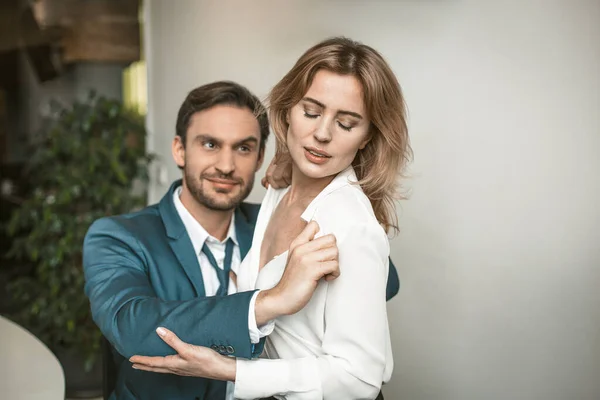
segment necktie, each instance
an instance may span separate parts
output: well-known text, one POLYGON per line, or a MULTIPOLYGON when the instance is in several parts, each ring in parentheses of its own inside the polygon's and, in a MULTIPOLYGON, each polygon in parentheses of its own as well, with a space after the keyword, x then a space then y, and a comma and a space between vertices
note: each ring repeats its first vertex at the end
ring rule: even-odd
POLYGON ((215 295, 222 296, 226 296, 228 291, 229 277, 229 273, 231 269, 231 263, 233 254, 233 250, 234 244, 231 238, 229 238, 226 243, 224 264, 223 269, 219 268, 219 267, 214 256, 205 242, 202 248, 202 251, 206 256, 210 263, 216 271, 219 282, 219 287, 215 295))

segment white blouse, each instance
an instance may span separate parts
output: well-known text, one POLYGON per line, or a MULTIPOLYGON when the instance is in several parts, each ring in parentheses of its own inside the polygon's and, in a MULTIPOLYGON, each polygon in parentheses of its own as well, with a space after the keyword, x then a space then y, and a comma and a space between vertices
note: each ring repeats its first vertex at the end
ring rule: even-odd
MULTIPOLYGON (((268 336, 263 357, 257 360, 237 359, 237 367, 234 397, 240 399, 253 399, 272 396, 282 399, 374 399, 379 393, 382 383, 390 380, 393 362, 385 298, 389 261, 389 242, 385 232, 376 219, 370 202, 358 184, 354 169, 350 167, 340 173, 310 204, 301 216, 306 221, 316 220, 321 228, 318 236, 333 233, 337 240, 341 276, 331 282, 321 281, 309 303, 298 313, 277 318, 273 332, 268 336)), ((281 278, 287 261, 287 251, 271 260, 259 271, 260 250, 266 228, 273 212, 289 188, 277 190, 269 187, 262 204, 256 226, 251 249, 239 269, 238 290, 269 289, 276 285, 281 278)))

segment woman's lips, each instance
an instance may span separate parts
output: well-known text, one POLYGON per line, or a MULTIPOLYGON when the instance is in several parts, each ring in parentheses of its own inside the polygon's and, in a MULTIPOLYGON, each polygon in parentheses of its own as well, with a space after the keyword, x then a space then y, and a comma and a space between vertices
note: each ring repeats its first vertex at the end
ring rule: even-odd
POLYGON ((304 154, 306 159, 311 163, 321 165, 327 162, 331 157, 328 153, 324 152, 323 151, 308 147, 304 147, 304 154))

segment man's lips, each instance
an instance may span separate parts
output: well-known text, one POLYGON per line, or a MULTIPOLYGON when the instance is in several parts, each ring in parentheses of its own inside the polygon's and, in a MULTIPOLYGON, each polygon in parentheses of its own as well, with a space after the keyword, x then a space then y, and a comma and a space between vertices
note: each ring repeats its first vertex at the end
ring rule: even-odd
POLYGON ((240 181, 228 179, 218 178, 212 178, 206 177, 205 179, 210 182, 211 182, 212 186, 217 189, 230 190, 241 183, 240 181))
POLYGON ((239 184, 239 182, 238 181, 225 179, 219 178, 204 178, 214 183, 220 184, 233 185, 239 184))

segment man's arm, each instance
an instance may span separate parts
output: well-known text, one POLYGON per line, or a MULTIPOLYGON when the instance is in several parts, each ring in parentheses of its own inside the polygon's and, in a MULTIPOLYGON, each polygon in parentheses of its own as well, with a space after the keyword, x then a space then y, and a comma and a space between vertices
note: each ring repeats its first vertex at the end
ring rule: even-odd
POLYGON ((386 288, 386 301, 388 301, 394 297, 399 291, 400 285, 399 278, 397 270, 390 257, 389 262, 389 267, 387 283, 386 288))
POLYGON ((127 358, 135 354, 162 355, 173 354, 172 350, 154 334, 157 327, 164 326, 174 330, 186 338, 188 342, 208 347, 222 346, 236 356, 246 358, 256 357, 248 332, 248 317, 249 305, 254 292, 244 292, 230 296, 197 298, 185 301, 165 301, 157 297, 148 276, 140 245, 134 236, 112 219, 106 218, 95 222, 89 230, 84 241, 83 260, 86 281, 85 291, 90 301, 93 318, 105 336, 121 354, 127 358))
MULTIPOLYGON (((253 346, 249 334, 249 307, 255 292, 251 291, 225 296, 197 298, 185 301, 165 301, 157 297, 150 282, 140 245, 136 238, 113 219, 105 218, 95 222, 87 233, 84 243, 83 260, 86 283, 85 291, 90 301, 94 320, 104 335, 123 357, 129 358, 134 354, 160 356, 173 354, 173 350, 157 337, 155 329, 163 326, 177 332, 183 340, 189 343, 221 350, 226 349, 228 355, 244 358, 256 357, 261 353, 264 340, 253 346)), ((286 272, 277 286, 271 289, 259 292, 254 309, 257 326, 264 325, 279 316, 292 314, 303 308, 310 299, 320 279, 333 280, 340 274, 334 235, 327 235, 314 240, 319 227, 313 220, 291 244, 286 272)), ((163 279, 170 279, 167 272, 163 279)))

